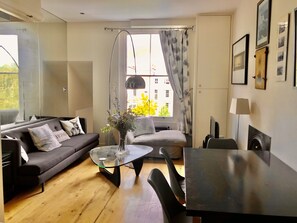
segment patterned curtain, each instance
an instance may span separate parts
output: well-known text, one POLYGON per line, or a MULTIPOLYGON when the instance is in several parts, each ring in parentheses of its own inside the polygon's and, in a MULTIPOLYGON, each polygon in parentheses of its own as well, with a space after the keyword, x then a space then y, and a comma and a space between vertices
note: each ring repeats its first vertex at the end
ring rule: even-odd
POLYGON ((160 31, 160 38, 166 67, 169 78, 171 85, 181 104, 181 111, 179 119, 180 121, 180 130, 187 134, 191 135, 192 131, 192 120, 191 103, 189 83, 189 79, 188 48, 188 36, 187 31, 172 30, 166 31, 160 31))

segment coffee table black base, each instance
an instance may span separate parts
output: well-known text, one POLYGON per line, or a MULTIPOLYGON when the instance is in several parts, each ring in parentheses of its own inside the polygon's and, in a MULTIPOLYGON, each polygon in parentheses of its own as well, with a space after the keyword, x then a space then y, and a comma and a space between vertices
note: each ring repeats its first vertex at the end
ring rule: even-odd
MULTIPOLYGON (((102 174, 109 180, 117 187, 121 186, 120 185, 121 180, 120 167, 121 166, 115 166, 114 169, 113 173, 112 173, 106 169, 108 168, 99 168, 100 173, 102 174)), ((132 161, 136 176, 139 176, 139 174, 142 168, 143 164, 143 158, 142 158, 132 161)))

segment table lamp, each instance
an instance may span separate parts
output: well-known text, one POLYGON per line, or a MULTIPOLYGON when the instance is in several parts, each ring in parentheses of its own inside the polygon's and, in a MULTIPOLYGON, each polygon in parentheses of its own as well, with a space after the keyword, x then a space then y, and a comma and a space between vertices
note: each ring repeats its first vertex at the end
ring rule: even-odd
POLYGON ((235 114, 238 116, 237 128, 236 141, 237 143, 238 141, 239 127, 240 115, 250 114, 249 105, 249 100, 244 98, 232 98, 230 109, 230 113, 235 114))

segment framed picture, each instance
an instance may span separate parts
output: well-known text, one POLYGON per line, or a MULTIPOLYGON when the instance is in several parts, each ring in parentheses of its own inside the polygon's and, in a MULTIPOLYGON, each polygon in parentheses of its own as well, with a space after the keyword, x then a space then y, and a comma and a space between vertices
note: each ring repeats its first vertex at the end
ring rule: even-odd
POLYGON ((248 84, 247 83, 248 65, 248 61, 249 41, 249 34, 247 34, 237 41, 232 45, 232 71, 231 84, 244 85, 248 84))
POLYGON ((268 44, 269 43, 270 31, 270 27, 271 7, 271 0, 261 0, 257 5, 257 22, 256 29, 257 27, 256 34, 256 48, 260 48, 268 44))
POLYGON ((276 70, 277 77, 277 81, 286 81, 287 63, 288 40, 288 39, 290 15, 291 14, 289 14, 284 17, 278 22, 278 32, 277 51, 277 72, 276 70))
POLYGON ((266 77, 267 67, 267 63, 268 47, 264 47, 256 51, 256 55, 255 56, 256 60, 255 65, 255 77, 254 75, 255 81, 255 88, 265 90, 266 88, 266 82, 267 78, 266 77))

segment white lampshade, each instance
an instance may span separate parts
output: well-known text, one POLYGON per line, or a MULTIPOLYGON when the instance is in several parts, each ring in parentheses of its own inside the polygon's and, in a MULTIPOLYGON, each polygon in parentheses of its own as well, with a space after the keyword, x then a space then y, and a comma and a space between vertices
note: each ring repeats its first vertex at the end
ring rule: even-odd
POLYGON ((249 100, 244 98, 232 98, 230 109, 230 113, 235 114, 248 114, 250 113, 249 106, 249 100))

